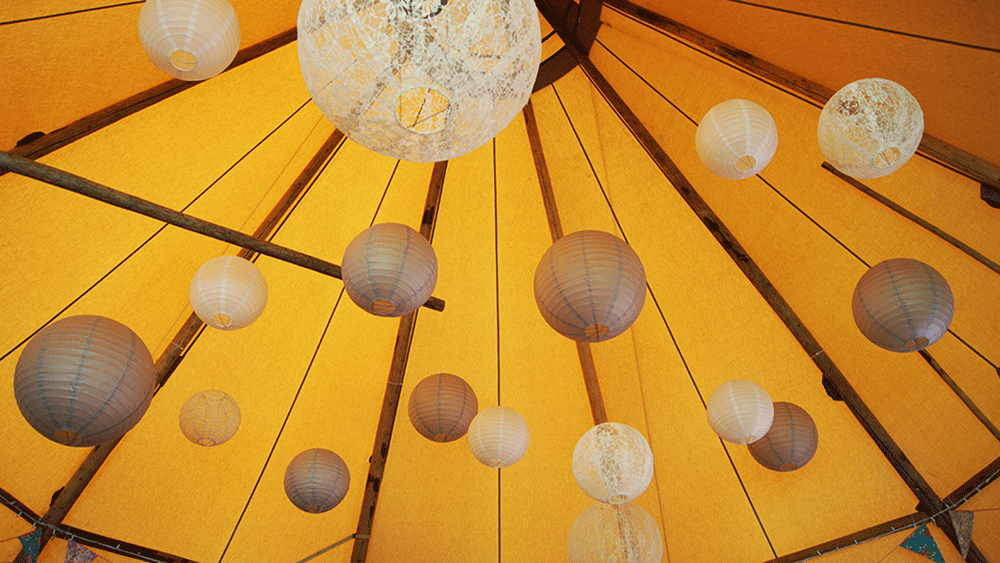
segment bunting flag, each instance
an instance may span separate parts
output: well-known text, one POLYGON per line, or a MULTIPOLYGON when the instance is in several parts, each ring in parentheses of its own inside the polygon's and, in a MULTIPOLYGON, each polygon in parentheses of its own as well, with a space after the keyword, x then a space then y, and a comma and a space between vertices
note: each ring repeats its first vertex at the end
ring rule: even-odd
POLYGON ((99 557, 96 553, 72 540, 69 540, 66 554, 65 563, 90 563, 99 557))
POLYGON ((42 533, 42 528, 37 528, 32 531, 18 537, 21 543, 23 552, 28 562, 29 563, 36 563, 40 550, 40 540, 42 533))
POLYGON ((912 533, 900 546, 908 550, 923 556, 937 563, 945 563, 941 552, 932 536, 927 524, 925 523, 912 533))
POLYGON ((950 516, 956 531, 957 536, 963 561, 965 560, 970 546, 973 527, 974 516, 974 512, 970 511, 950 511, 950 516))

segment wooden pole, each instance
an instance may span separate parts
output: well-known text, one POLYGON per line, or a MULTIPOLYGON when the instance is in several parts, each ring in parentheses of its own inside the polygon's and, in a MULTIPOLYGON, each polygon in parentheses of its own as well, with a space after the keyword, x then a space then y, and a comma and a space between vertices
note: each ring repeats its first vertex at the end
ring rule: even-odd
MULTIPOLYGON (((523 111, 526 123, 528 137, 534 160, 550 230, 553 243, 563 236, 563 232, 550 177, 541 144, 539 132, 530 99, 523 111)), ((588 342, 576 342, 576 346, 581 365, 585 385, 592 413, 592 417, 595 425, 601 424, 608 421, 607 415, 592 353, 588 342)))
MULTIPOLYGON (((366 480, 363 500, 351 558, 351 563, 365 563, 381 485, 384 473, 397 411, 401 395, 403 382, 417 317, 416 311, 401 317, 372 453, 370 460, 370 468, 366 480)), ((428 241, 432 241, 447 167, 447 161, 435 163, 425 205, 420 232, 428 241)))
MULTIPOLYGON (((837 390, 845 403, 919 501, 917 510, 931 515, 938 514, 944 506, 940 498, 909 460, 804 324, 737 240, 698 193, 642 123, 588 58, 568 44, 582 68, 595 86, 619 116, 677 191, 730 256, 798 341, 803 349, 820 370, 826 383, 837 390)), ((945 514, 936 516, 935 521, 957 547, 958 538, 950 518, 945 514)), ((970 561, 976 561, 974 545, 970 550, 970 561)))
MULTIPOLYGON (((318 272, 342 280, 341 266, 245 234, 238 231, 181 213, 152 202, 113 189, 64 171, 8 153, 0 151, 0 166, 9 168, 13 172, 131 211, 225 242, 318 272)), ((445 301, 432 296, 423 306, 439 311, 443 310, 445 301)))

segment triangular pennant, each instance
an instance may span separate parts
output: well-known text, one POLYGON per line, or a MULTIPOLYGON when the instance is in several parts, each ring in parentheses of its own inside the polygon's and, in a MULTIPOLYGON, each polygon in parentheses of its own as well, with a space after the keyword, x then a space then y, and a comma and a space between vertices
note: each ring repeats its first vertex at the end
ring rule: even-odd
POLYGON ((937 563, 945 563, 941 552, 931 534, 926 523, 912 533, 900 546, 908 550, 923 556, 937 563))
POLYGON ((968 553, 973 528, 974 512, 968 511, 950 511, 951 519, 955 528, 960 548, 960 552, 964 561, 968 553))
POLYGON ((37 528, 30 532, 22 535, 18 537, 21 543, 23 551, 27 559, 28 563, 35 563, 40 552, 40 540, 42 533, 42 528, 37 528))
POLYGON ((99 557, 96 553, 72 540, 69 540, 66 554, 65 563, 90 563, 99 557))

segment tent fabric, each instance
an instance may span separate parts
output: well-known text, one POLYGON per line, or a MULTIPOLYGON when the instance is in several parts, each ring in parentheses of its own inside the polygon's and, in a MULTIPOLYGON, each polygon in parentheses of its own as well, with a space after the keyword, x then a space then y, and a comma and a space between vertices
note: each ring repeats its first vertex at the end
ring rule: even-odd
MULTIPOLYGON (((830 398, 813 360, 673 186, 584 70, 578 67, 530 98, 562 231, 600 229, 625 239, 643 260, 650 293, 633 328, 591 348, 608 418, 637 428, 649 441, 656 461, 653 483, 637 501, 662 528, 666 561, 761 563, 912 514, 918 499, 844 403, 830 398), (707 425, 704 404, 714 388, 729 379, 749 379, 810 413, 820 433, 814 460, 794 473, 776 473, 757 465, 745 447, 722 442, 707 425)), ((853 324, 849 304, 856 281, 869 266, 892 256, 922 259, 944 274, 956 297, 952 331, 927 351, 993 425, 1000 425, 998 273, 824 170, 815 137, 820 108, 608 4, 589 58, 780 292, 936 494, 943 499, 1000 457, 1000 442, 920 355, 887 353, 864 339, 853 324), (710 107, 734 97, 764 105, 779 126, 779 152, 760 175, 737 183, 712 176, 699 162, 693 142, 697 124, 710 107)), ((268 282, 269 302, 261 318, 244 330, 200 332, 138 426, 123 438, 64 520, 70 526, 199 562, 298 561, 356 532, 399 321, 368 315, 348 300, 338 280, 263 255, 254 259, 268 282), (300 512, 283 495, 283 470, 297 453, 315 446, 335 450, 351 469, 351 487, 340 506, 322 515, 300 512), (178 430, 178 410, 191 394, 222 388, 238 402, 244 419, 234 439, 209 449, 190 443, 178 430)), ((368 552, 368 562, 563 561, 572 521, 592 502, 576 485, 570 469, 575 441, 594 425, 576 345, 547 327, 531 295, 535 266, 552 241, 528 122, 521 114, 493 141, 448 163, 432 242, 440 265, 435 295, 447 301, 444 312, 419 311, 400 401, 427 375, 449 371, 471 383, 482 409, 497 404, 516 409, 530 425, 531 445, 523 460, 503 470, 488 469, 473 459, 464 441, 432 444, 397 414, 368 552)), ((41 158, 41 162, 215 223, 251 234, 334 130, 304 89, 294 42, 143 109, 41 158)), ((6 273, 0 293, 10 312, 0 331, 0 374, 10 383, 22 343, 53 319, 75 314, 101 314, 125 323, 143 338, 155 358, 176 346, 174 336, 190 314, 187 285, 202 262, 240 249, 13 174, 0 175, 0 265, 6 273)), ((834 89, 871 73, 902 81, 923 104, 928 132, 995 163, 1000 156, 983 131, 996 131, 997 39, 980 28, 1000 17, 994 4, 969 0, 962 9, 849 2, 803 17, 793 3, 775 0, 767 6, 709 0, 682 5, 649 0, 640 4, 834 89), (908 35, 838 23, 834 18, 905 31, 908 35)), ((68 0, 45 5, 16 1, 0 5, 0 63, 20 73, 0 80, 0 99, 8 100, 0 146, 7 150, 28 133, 55 129, 167 80, 143 56, 133 29, 139 3, 110 6, 68 0)), ((395 161, 345 139, 269 240, 338 264, 350 239, 376 221, 420 225, 434 164, 395 161)), ((999 212, 979 200, 979 184, 918 154, 897 173, 864 184, 986 255, 1000 262, 999 212)), ((41 515, 89 453, 49 442, 26 425, 10 393, 0 393, 0 487, 41 515)), ((246 47, 294 27, 297 3, 234 2, 246 47)), ((908 531, 819 557, 819 561, 907 562, 919 556, 896 547, 908 531)), ((988 561, 1000 561, 995 512, 977 513, 973 539, 988 561)), ((0 528, 10 537, 31 529, 16 513, 0 509, 0 528)), ((995 482, 960 509, 997 507, 995 482)), ((947 563, 962 560, 943 531, 930 527, 947 563)), ((315 560, 351 561, 350 540, 315 560)), ((66 542, 54 538, 39 561, 58 561, 66 542)), ((558 34, 543 42, 544 57, 563 46, 558 34)), ((0 543, 0 560, 12 560, 18 550, 0 543)), ((128 558, 102 551, 114 563, 128 558)))

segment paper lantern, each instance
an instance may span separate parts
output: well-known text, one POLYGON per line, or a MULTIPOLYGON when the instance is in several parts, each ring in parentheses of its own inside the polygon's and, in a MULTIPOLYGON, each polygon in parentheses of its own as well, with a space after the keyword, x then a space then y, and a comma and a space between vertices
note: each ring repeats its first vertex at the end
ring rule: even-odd
POLYGON ((125 325, 103 316, 81 315, 61 319, 42 329, 29 340, 22 351, 15 367, 14 392, 17 404, 27 422, 42 435, 58 443, 71 446, 89 447, 120 438, 140 420, 149 406, 155 384, 154 364, 150 353, 140 338, 125 325))
POLYGON ((721 103, 710 109, 698 126, 695 141, 698 156, 707 169, 716 175, 726 179, 739 180, 756 175, 768 165, 776 152, 778 141, 778 130, 773 118, 765 108, 749 100, 733 99, 721 103))
POLYGON ((860 179, 881 177, 898 169, 912 157, 921 141, 924 127, 922 111, 918 102, 903 86, 889 80, 873 78, 859 80, 846 85, 831 97, 824 107, 819 118, 818 139, 821 151, 830 164, 845 174, 860 179))
POLYGON ((350 0, 303 0, 298 17, 298 53, 307 89, 322 112, 355 142, 391 158, 425 162, 447 160, 466 154, 493 138, 525 107, 539 69, 541 36, 537 8, 530 0, 374 0, 361 3, 350 0))
POLYGON ((664 545, 660 529, 651 515, 638 505, 631 503, 612 505, 598 502, 585 509, 574 522, 571 528, 568 541, 569 563, 658 563, 662 561, 664 550, 664 545))
POLYGON ((448 442, 456 440, 465 435, 472 420, 478 412, 478 403, 475 393, 469 384, 453 374, 440 373, 428 377, 419 382, 411 393, 408 406, 409 418, 418 432, 425 437, 436 442, 448 442))
POLYGON ((153 64, 174 78, 192 81, 202 80, 213 77, 227 68, 235 58, 240 45, 241 31, 235 11, 227 0, 147 0, 141 9, 138 24, 140 42, 153 64))
POLYGON ((581 437, 574 450, 572 470, 578 484, 588 496, 603 503, 620 504, 633 500, 643 493, 649 485, 653 476, 653 457, 649 444, 643 435, 633 428, 621 423, 607 422, 594 427, 581 437))
POLYGON ((287 496, 296 507, 308 513, 322 513, 336 507, 346 496, 350 483, 350 477, 348 467, 342 458, 334 452, 319 447, 300 452, 288 465, 284 477, 284 487, 287 496))
POLYGON ((774 402, 774 419, 770 429, 764 437, 750 444, 748 448, 753 458, 763 466, 771 470, 784 472, 796 470, 810 461, 816 452, 818 441, 818 432, 815 423, 806 411, 795 404, 784 402, 774 402))
POLYGON ((769 429, 773 421, 774 409, 772 399, 766 391, 754 382, 743 380, 732 380, 724 383, 714 390, 707 403, 707 415, 710 426, 723 440, 738 444, 749 444, 763 437, 769 429))
POLYGON ((520 460, 525 454, 529 445, 529 431, 526 421, 517 411, 507 407, 495 406, 483 410, 470 423, 467 439, 473 455, 483 464, 492 468, 500 468, 509 466, 520 460))
POLYGON ((231 396, 221 390, 205 390, 195 394, 184 403, 180 411, 179 420, 181 431, 193 443, 203 446, 212 446, 221 444, 232 438, 238 430, 241 422, 241 414, 238 404, 231 396))
POLYGON ((914 259, 899 258, 887 260, 877 264, 862 276, 855 289, 852 301, 852 309, 855 321, 862 334, 876 345, 888 350, 898 352, 909 352, 923 349, 939 340, 948 330, 954 311, 954 299, 949 285, 942 275, 929 265, 914 259))
POLYGON ((222 256, 207 261, 199 269, 192 280, 189 293, 190 301, 195 312, 207 325, 223 330, 234 330, 248 326, 262 314, 267 302, 268 294, 266 281, 256 265, 243 258, 236 256, 222 256))
POLYGON ((578 231, 560 239, 547 250, 538 264, 534 278, 535 299, 542 316, 551 327, 568 338, 582 342, 596 342, 610 339, 625 331, 637 318, 643 306, 646 294, 646 280, 643 266, 637 254, 622 240, 608 233, 597 231, 578 231))
POLYGON ((368 228, 355 237, 346 248, 342 263, 343 280, 347 294, 357 305, 369 312, 379 316, 398 317, 415 311, 431 297, 437 278, 437 260, 433 249, 428 241, 419 233, 408 226, 396 223, 381 223, 368 228))

